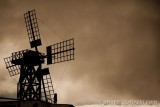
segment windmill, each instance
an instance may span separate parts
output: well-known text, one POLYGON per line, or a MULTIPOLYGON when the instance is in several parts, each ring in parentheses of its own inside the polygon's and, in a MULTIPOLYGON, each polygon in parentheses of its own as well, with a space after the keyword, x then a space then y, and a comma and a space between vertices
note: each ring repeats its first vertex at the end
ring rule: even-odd
POLYGON ((25 21, 28 34, 28 36, 31 48, 35 48, 35 50, 30 50, 28 49, 12 53, 11 57, 4 58, 5 63, 10 75, 10 76, 14 76, 18 74, 20 74, 19 80, 17 84, 17 99, 21 101, 28 100, 34 100, 43 101, 56 104, 57 102, 57 95, 54 91, 52 82, 49 70, 49 68, 42 68, 42 64, 46 63, 45 62, 45 57, 47 61, 47 65, 52 64, 54 64, 67 61, 74 60, 74 49, 75 51, 74 44, 74 40, 73 38, 68 40, 63 41, 46 47, 46 54, 42 53, 38 51, 38 46, 42 45, 40 35, 39 29, 36 16, 35 10, 32 10, 25 13, 24 16, 25 21))

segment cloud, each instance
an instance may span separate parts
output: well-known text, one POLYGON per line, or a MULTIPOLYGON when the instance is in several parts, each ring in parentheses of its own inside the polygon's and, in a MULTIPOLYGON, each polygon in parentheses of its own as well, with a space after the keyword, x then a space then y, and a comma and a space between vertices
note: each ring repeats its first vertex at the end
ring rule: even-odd
MULTIPOLYGON (((1 15, 0 26, 0 41, 1 51, 0 56, 2 60, 5 57, 10 56, 12 52, 28 48, 30 48, 29 46, 26 29, 24 23, 23 14, 29 10, 36 9, 42 41, 42 49, 45 53, 45 46, 53 44, 61 41, 64 39, 75 37, 75 45, 76 49, 75 54, 75 61, 70 62, 67 68, 65 70, 66 63, 49 66, 53 79, 55 88, 59 82, 59 86, 54 90, 57 90, 59 99, 58 101, 62 103, 87 104, 96 103, 102 100, 107 99, 155 99, 159 100, 160 98, 159 89, 160 91, 159 82, 160 82, 159 75, 160 68, 159 67, 160 56, 159 45, 160 47, 159 28, 160 17, 159 10, 159 2, 156 0, 140 0, 124 0, 120 1, 108 0, 102 0, 98 1, 94 0, 80 1, 71 0, 67 1, 61 0, 48 0, 47 2, 34 0, 34 1, 9 1, 1 1, 0 11, 1 15), (22 33, 19 32, 22 27, 22 33), (58 82, 61 77, 63 78, 58 82)), ((1 88, 1 90, 6 90, 9 92, 15 93, 16 89, 10 91, 7 85, 9 83, 15 85, 9 79, 7 72, 0 76, 1 84, 0 85, 7 88, 1 88)), ((5 72, 5 67, 3 62, 1 69, 5 72)))

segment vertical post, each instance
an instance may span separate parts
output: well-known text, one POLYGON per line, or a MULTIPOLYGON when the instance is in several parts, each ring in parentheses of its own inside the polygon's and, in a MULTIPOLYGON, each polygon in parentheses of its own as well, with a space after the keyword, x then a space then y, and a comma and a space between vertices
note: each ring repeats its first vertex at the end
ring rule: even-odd
POLYGON ((28 81, 29 83, 29 87, 28 85, 29 89, 28 93, 29 91, 29 99, 32 99, 32 88, 33 82, 32 84, 33 78, 32 80, 33 70, 32 72, 33 68, 32 67, 28 67, 29 69, 27 73, 27 77, 29 75, 28 81))
POLYGON ((42 97, 41 92, 41 87, 42 75, 41 74, 42 64, 40 64, 37 70, 38 74, 37 72, 37 77, 39 84, 38 91, 39 89, 39 99, 37 100, 41 100, 41 95, 42 97))
MULTIPOLYGON (((44 85, 44 80, 42 79, 43 89, 44 89, 45 98, 47 103, 48 102, 47 95, 46 95, 45 85, 44 85)), ((43 77, 42 77, 43 78, 43 77)))

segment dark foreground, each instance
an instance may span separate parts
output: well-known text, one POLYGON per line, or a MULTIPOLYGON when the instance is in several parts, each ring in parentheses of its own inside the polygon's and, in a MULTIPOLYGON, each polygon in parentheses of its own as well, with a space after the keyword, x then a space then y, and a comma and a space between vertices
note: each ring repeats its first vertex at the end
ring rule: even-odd
POLYGON ((73 105, 69 104, 54 104, 48 103, 41 101, 0 101, 0 107, 75 107, 73 105))

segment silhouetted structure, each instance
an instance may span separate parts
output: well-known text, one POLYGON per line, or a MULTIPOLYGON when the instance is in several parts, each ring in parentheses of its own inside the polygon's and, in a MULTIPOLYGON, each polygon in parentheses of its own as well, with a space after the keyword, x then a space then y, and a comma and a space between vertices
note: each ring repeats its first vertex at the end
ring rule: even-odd
POLYGON ((54 96, 54 104, 57 104, 57 93, 55 93, 54 96))
POLYGON ((4 59, 5 63, 10 75, 13 76, 19 74, 21 75, 17 84, 17 99, 21 101, 44 101, 47 103, 53 103, 57 104, 57 95, 54 91, 51 78, 49 71, 49 68, 42 68, 42 64, 46 63, 45 62, 45 57, 47 60, 47 64, 53 64, 62 62, 67 61, 74 60, 74 39, 71 39, 46 47, 46 56, 45 54, 38 51, 38 46, 42 45, 36 16, 35 9, 24 14, 25 21, 28 34, 28 36, 31 48, 35 48, 35 51, 31 50, 28 49, 12 53, 12 56, 5 58, 4 59))

